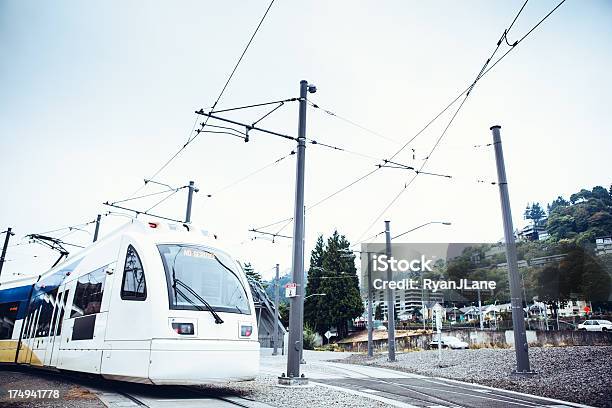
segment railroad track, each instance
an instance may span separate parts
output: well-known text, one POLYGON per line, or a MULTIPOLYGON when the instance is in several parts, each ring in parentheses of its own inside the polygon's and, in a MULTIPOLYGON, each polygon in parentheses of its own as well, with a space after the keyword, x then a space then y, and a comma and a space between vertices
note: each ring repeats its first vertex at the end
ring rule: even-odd
MULTIPOLYGON (((191 401, 196 399, 209 400, 216 400, 222 403, 244 408, 251 408, 256 401, 233 395, 227 395, 216 392, 208 392, 195 386, 157 386, 108 380, 95 376, 85 375, 81 373, 61 372, 62 371, 33 369, 29 367, 15 366, 14 370, 30 373, 40 377, 54 377, 85 388, 93 392, 105 404, 113 407, 113 394, 122 397, 125 403, 127 399, 140 407, 152 408, 150 400, 162 401, 166 398, 174 400, 187 399, 191 401)), ((118 402, 117 407, 124 406, 118 402)))
MULTIPOLYGON (((184 398, 192 403, 200 397, 202 401, 209 401, 214 400, 244 408, 253 408, 248 402, 254 402, 251 400, 240 397, 219 395, 215 393, 210 393, 193 386, 177 386, 168 389, 170 393, 174 394, 178 390, 184 390, 185 392, 181 394, 183 399, 184 398), (236 401, 236 399, 244 400, 246 402, 236 401)), ((140 407, 153 408, 151 403, 146 401, 148 398, 140 393, 136 394, 124 389, 113 389, 111 392, 122 396, 132 401, 140 407)), ((163 402, 164 389, 151 389, 152 394, 150 399, 155 398, 156 401, 163 402)), ((174 402, 176 402, 176 398, 169 398, 174 402)))
MULTIPOLYGON (((424 390, 426 390, 449 394, 459 394, 487 401, 526 407, 540 407, 544 403, 537 403, 517 398, 513 396, 501 394, 497 392, 480 393, 472 388, 467 388, 452 384, 442 383, 443 379, 439 380, 425 377, 421 380, 433 384, 434 386, 427 386, 401 383, 387 379, 383 379, 371 376, 361 371, 335 365, 334 369, 342 370, 363 376, 362 380, 376 384, 384 384, 394 388, 410 391, 411 395, 408 395, 386 389, 384 393, 414 400, 417 403, 430 404, 434 403, 447 405, 454 408, 471 408, 444 397, 431 395, 424 390), (444 389, 435 387, 435 385, 447 387, 444 389), (455 390, 460 389, 461 391, 455 390)), ((400 399, 399 402, 404 402, 400 399)))

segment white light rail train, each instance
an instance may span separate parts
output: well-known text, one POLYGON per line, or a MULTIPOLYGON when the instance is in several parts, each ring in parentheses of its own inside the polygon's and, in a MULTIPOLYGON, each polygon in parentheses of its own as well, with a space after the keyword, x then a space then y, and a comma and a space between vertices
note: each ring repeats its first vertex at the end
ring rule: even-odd
POLYGON ((259 369, 259 346, 253 300, 246 277, 239 263, 214 245, 214 239, 207 237, 202 231, 186 225, 134 220, 40 276, 1 283, 0 289, 0 363, 20 364, 52 369, 97 374, 109 379, 152 384, 199 384, 254 379, 259 369))

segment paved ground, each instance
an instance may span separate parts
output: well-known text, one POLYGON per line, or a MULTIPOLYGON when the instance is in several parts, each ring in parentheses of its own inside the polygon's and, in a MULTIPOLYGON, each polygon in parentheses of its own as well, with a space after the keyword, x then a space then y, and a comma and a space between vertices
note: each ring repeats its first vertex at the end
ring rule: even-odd
POLYGON ((612 407, 612 346, 607 346, 545 347, 532 347, 529 351, 532 369, 536 370, 536 375, 532 377, 520 377, 512 375, 511 371, 515 366, 515 355, 512 349, 443 350, 442 367, 438 367, 437 351, 424 351, 397 354, 398 362, 388 363, 386 355, 378 355, 372 360, 363 355, 355 355, 347 359, 338 361, 392 368, 396 370, 433 377, 441 377, 526 393, 601 407, 612 407))

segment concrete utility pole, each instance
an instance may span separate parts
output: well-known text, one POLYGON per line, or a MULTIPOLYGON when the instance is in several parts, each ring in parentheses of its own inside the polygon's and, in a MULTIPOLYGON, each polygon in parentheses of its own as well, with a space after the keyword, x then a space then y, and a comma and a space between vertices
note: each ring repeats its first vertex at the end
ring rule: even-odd
POLYGON ((528 346, 526 335, 519 274, 514 233, 505 168, 500 132, 500 126, 496 125, 491 127, 496 160, 499 189, 503 220, 507 262, 511 295, 511 300, 515 353, 516 351, 517 368, 516 373, 521 374, 528 374, 533 373, 530 369, 528 350, 528 346))
POLYGON ((273 351, 272 355, 278 355, 278 347, 279 333, 278 329, 279 323, 279 264, 276 264, 275 285, 274 283, 275 297, 275 320, 273 334, 273 351))
POLYGON ((101 218, 101 214, 98 214, 95 222, 96 224, 94 233, 93 242, 96 242, 98 238, 100 225, 101 218))
MULTIPOLYGON (((387 291, 388 313, 387 311, 388 319, 388 361, 392 362, 396 361, 395 354, 395 315, 394 306, 395 302, 393 289, 392 291, 387 284, 387 291)), ((385 221, 386 252, 388 265, 387 276, 388 282, 392 281, 393 276, 390 265, 390 259, 392 255, 390 227, 390 221, 385 221)))
POLYGON ((304 375, 300 376, 300 366, 303 331, 302 323, 304 287, 304 187, 305 165, 307 93, 316 93, 316 88, 303 79, 300 83, 299 116, 296 173, 296 188, 295 197, 294 220, 292 266, 292 279, 296 286, 296 297, 291 298, 290 309, 288 352, 286 377, 279 378, 280 383, 288 385, 300 385, 308 383, 304 375))
POLYGON ((2 232, 6 234, 4 243, 2 251, 0 258, 0 277, 2 271, 5 260, 7 250, 10 237, 15 234, 12 232, 12 228, 9 227, 6 231, 2 232))
POLYGON ((190 181, 188 186, 188 197, 186 213, 185 219, 185 223, 189 223, 191 222, 192 202, 193 197, 193 193, 199 191, 199 189, 195 187, 195 185, 194 181, 190 181))

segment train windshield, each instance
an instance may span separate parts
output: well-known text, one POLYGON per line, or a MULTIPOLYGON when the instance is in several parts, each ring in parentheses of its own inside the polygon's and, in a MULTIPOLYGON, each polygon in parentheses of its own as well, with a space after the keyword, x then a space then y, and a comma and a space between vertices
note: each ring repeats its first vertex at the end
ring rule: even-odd
POLYGON ((179 244, 157 245, 164 265, 168 287, 170 309, 195 310, 205 310, 223 312, 247 314, 251 313, 246 291, 239 278, 240 272, 236 262, 222 252, 199 246, 179 244))

